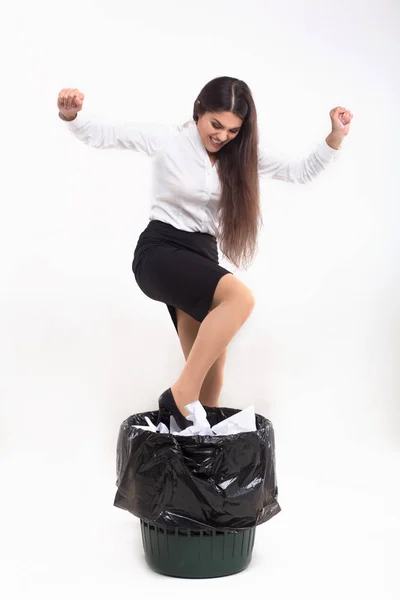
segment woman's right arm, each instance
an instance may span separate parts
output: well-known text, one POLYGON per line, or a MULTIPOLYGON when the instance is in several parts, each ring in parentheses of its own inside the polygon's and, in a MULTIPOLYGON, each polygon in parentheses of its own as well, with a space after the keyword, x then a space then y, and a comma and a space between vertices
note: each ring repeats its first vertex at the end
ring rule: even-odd
POLYGON ((66 122, 69 130, 81 141, 90 147, 101 149, 126 149, 140 152, 149 156, 153 156, 161 146, 171 128, 169 126, 150 123, 133 123, 114 125, 100 123, 95 116, 89 116, 85 113, 81 113, 84 95, 76 89, 63 89, 58 96, 59 117, 66 122))

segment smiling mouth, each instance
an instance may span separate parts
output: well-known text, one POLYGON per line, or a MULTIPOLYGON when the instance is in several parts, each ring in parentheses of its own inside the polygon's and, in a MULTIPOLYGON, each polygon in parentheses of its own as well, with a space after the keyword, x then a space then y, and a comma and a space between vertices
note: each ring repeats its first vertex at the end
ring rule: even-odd
POLYGON ((214 139, 210 136, 209 135, 210 142, 211 140, 211 145, 215 148, 219 148, 223 146, 223 142, 219 143, 216 143, 214 139))

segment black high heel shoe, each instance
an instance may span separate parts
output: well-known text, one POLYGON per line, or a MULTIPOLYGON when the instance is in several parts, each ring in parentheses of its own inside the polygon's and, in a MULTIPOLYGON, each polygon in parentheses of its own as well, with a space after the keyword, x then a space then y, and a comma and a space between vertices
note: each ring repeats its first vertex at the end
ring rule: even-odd
POLYGON ((179 410, 175 402, 172 392, 169 387, 165 392, 162 393, 158 400, 159 406, 159 413, 158 417, 157 426, 162 420, 165 424, 169 424, 169 418, 171 414, 173 416, 177 424, 180 428, 182 430, 193 425, 192 421, 185 418, 179 410))

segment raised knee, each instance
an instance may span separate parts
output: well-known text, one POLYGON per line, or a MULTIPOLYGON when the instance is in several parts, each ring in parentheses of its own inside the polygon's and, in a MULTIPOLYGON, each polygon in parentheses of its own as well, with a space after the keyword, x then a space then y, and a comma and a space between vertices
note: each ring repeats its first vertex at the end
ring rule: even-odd
POLYGON ((250 289, 247 289, 246 294, 246 300, 245 298, 246 305, 249 311, 249 315, 252 312, 255 306, 255 297, 253 293, 250 289))
POLYGON ((212 308, 214 308, 223 302, 229 301, 233 301, 239 304, 243 311, 249 316, 255 305, 255 297, 251 290, 244 284, 232 275, 228 275, 222 279, 218 285, 213 301, 212 308))
POLYGON ((244 289, 241 290, 239 294, 237 294, 236 299, 246 317, 250 316, 255 306, 255 297, 251 290, 244 286, 244 289))

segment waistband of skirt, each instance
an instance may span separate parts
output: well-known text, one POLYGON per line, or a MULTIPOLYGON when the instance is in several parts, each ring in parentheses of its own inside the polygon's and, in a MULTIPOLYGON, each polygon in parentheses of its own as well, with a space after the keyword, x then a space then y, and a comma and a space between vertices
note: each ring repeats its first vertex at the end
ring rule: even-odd
POLYGON ((197 231, 188 231, 177 228, 171 224, 155 219, 151 219, 148 224, 146 230, 153 230, 162 231, 173 236, 182 237, 180 238, 188 237, 197 237, 209 240, 209 242, 216 243, 216 237, 209 233, 197 231))

